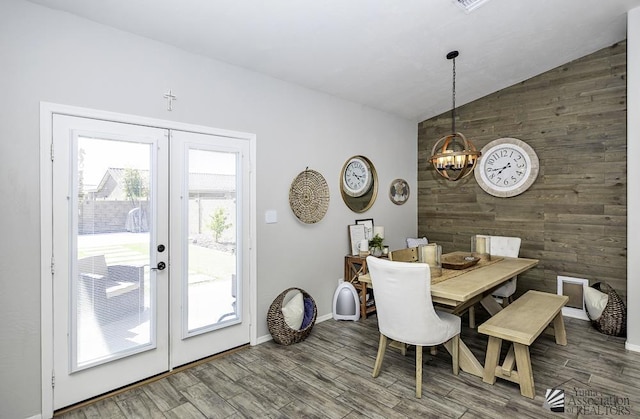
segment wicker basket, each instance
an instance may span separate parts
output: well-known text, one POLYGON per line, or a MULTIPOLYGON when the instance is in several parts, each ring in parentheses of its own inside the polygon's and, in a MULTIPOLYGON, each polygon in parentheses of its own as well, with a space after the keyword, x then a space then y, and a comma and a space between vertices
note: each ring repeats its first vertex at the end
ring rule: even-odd
POLYGON ((309 335, 315 323, 317 315, 317 308, 314 300, 307 292, 299 288, 294 287, 286 290, 279 294, 272 303, 268 311, 267 320, 269 331, 276 343, 284 345, 288 345, 302 341, 309 335), (288 292, 293 290, 298 290, 303 294, 303 298, 310 298, 313 304, 313 315, 309 324, 303 329, 296 330, 289 327, 285 321, 282 309, 282 304, 284 299, 288 292))
POLYGON ((600 332, 609 335, 622 337, 626 336, 627 311, 624 303, 616 291, 607 284, 603 282, 599 282, 592 285, 592 287, 608 295, 608 301, 600 317, 595 320, 591 319, 592 325, 600 332))

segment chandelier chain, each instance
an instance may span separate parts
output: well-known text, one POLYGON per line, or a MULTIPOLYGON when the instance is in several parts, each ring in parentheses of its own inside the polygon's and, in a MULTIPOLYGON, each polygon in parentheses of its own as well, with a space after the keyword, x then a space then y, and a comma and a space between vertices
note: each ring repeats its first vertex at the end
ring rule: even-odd
POLYGON ((455 56, 453 59, 453 70, 452 75, 453 73, 452 90, 452 109, 451 113, 452 123, 452 134, 456 133, 455 119, 456 99, 456 71, 455 56))

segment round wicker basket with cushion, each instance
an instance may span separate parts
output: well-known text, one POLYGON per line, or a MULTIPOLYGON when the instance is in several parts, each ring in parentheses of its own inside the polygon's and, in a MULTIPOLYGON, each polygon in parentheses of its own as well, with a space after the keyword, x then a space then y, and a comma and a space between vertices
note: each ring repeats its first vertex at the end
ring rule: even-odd
POLYGON ((269 332, 272 336, 274 341, 279 344, 288 345, 302 341, 309 335, 315 323, 317 315, 317 308, 314 300, 307 292, 299 288, 294 287, 285 290, 276 297, 272 303, 268 311, 267 320, 269 332), (313 311, 311 319, 305 327, 297 330, 292 328, 286 323, 282 309, 283 302, 288 293, 293 290, 297 290, 301 292, 304 299, 311 302, 313 311))
POLYGON ((608 295, 608 301, 601 316, 597 319, 591 319, 592 324, 596 329, 602 333, 609 335, 622 337, 626 336, 626 332, 627 314, 625 305, 621 298, 614 289, 604 282, 599 282, 592 285, 592 287, 608 295))

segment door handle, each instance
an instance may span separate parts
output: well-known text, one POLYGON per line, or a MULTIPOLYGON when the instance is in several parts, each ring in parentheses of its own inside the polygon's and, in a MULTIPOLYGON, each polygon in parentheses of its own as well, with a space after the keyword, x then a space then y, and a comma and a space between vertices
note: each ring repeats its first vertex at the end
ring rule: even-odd
POLYGON ((166 264, 163 262, 159 262, 155 268, 151 268, 151 270, 159 270, 161 271, 165 269, 166 268, 166 264))

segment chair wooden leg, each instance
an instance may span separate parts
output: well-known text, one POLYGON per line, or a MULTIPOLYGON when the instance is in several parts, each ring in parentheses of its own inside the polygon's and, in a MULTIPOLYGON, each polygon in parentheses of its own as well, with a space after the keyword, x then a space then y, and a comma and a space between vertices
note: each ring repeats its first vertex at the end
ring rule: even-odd
POLYGON ((451 343, 452 341, 452 357, 453 371, 454 375, 458 375, 459 373, 459 349, 460 335, 457 335, 452 338, 451 343))
POLYGON ((374 378, 378 376, 380 372, 383 360, 387 345, 387 337, 380 333, 380 337, 378 351, 372 374, 374 378))
POLYGON ((416 397, 421 399, 422 391, 422 373, 423 351, 423 347, 419 345, 416 345, 416 397))
POLYGON ((474 306, 470 306, 468 310, 469 316, 469 326, 471 329, 475 329, 476 325, 475 320, 475 308, 474 306))

